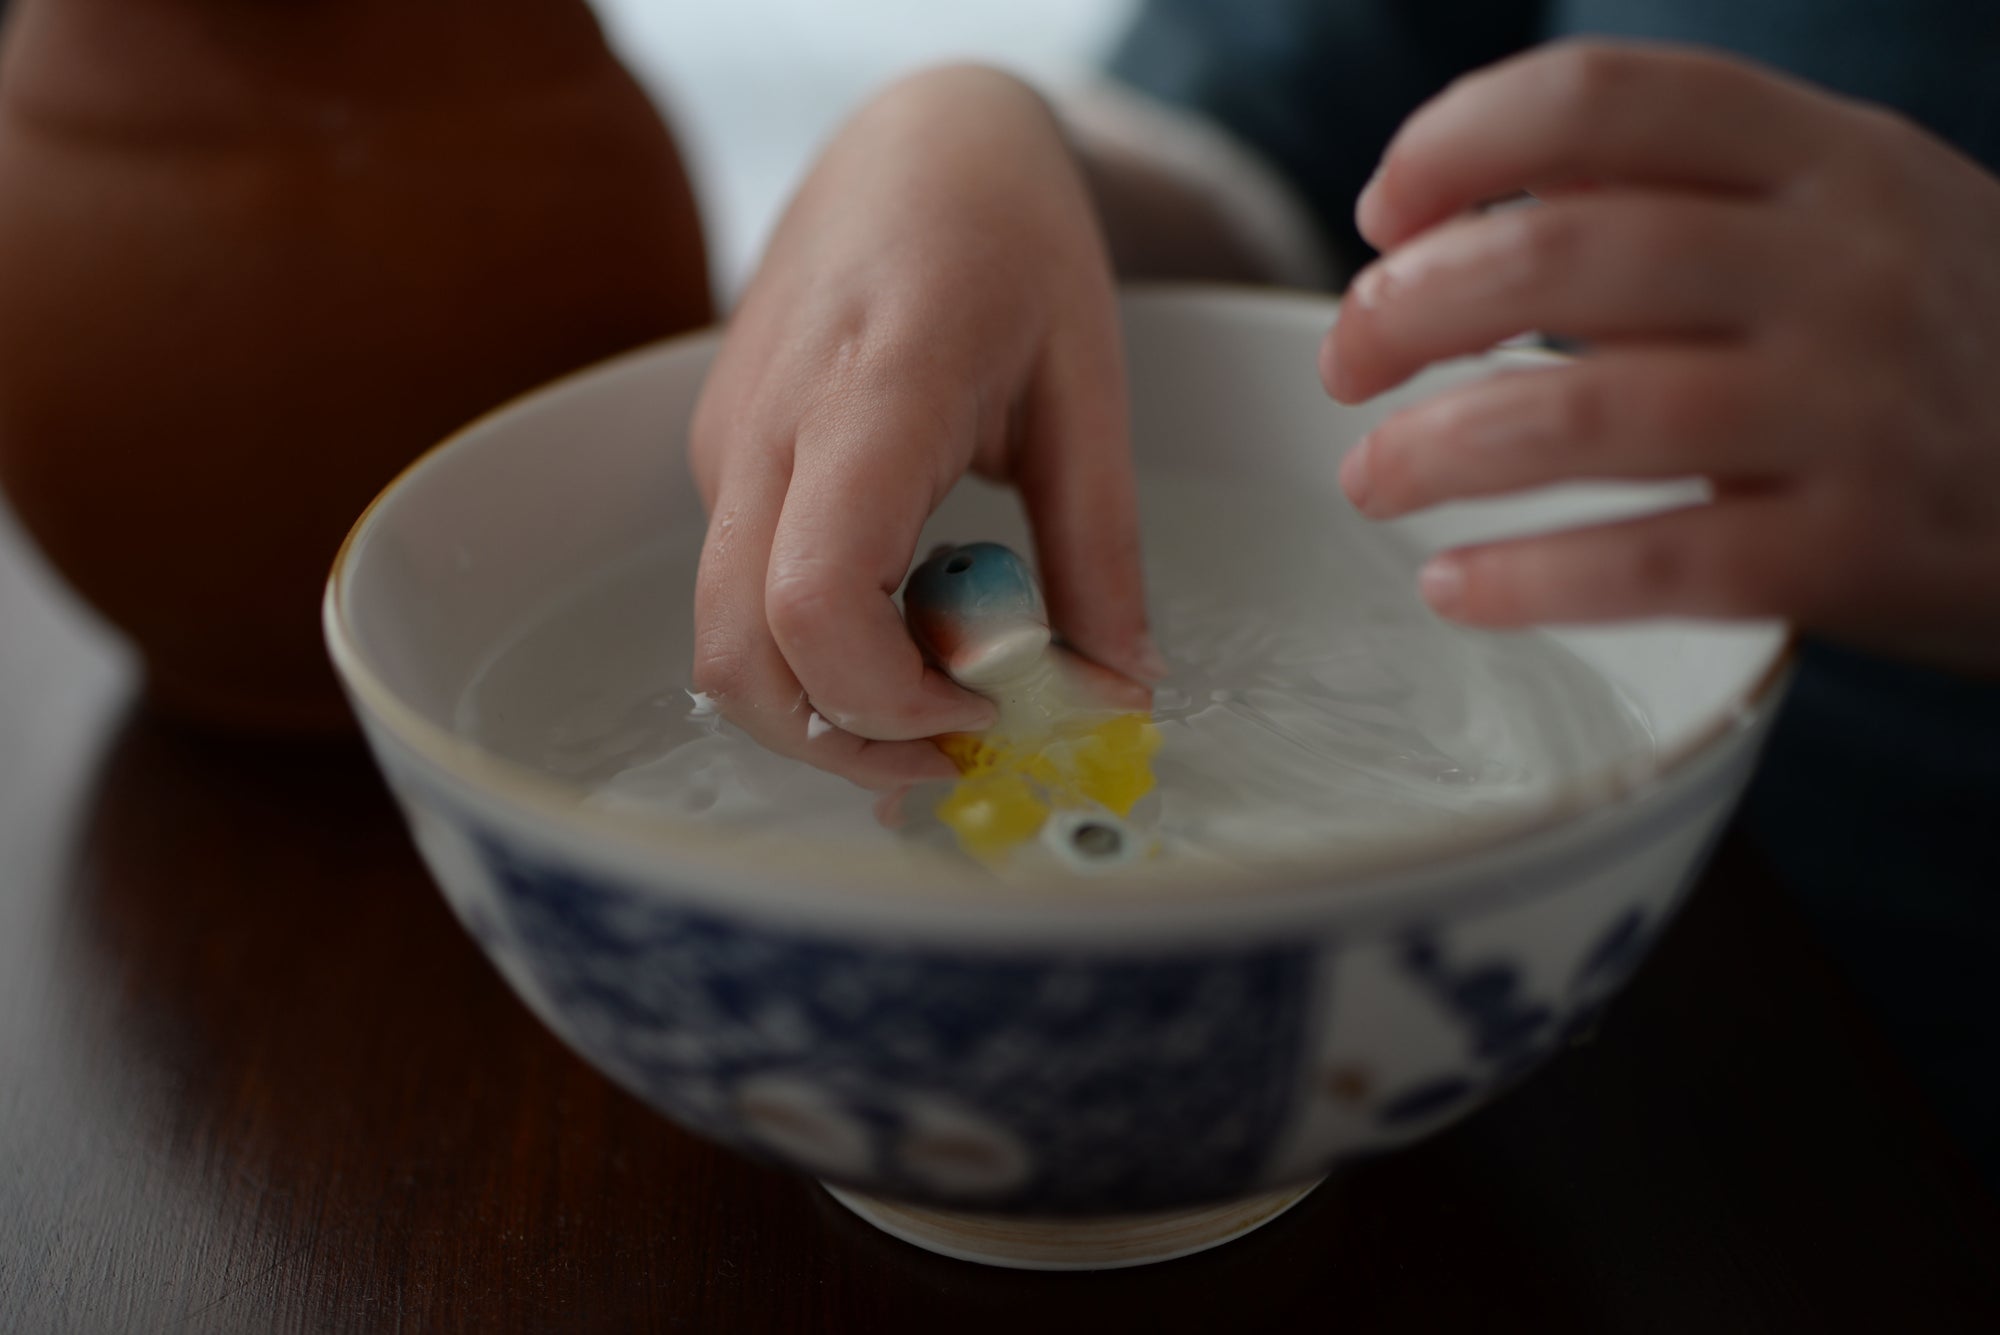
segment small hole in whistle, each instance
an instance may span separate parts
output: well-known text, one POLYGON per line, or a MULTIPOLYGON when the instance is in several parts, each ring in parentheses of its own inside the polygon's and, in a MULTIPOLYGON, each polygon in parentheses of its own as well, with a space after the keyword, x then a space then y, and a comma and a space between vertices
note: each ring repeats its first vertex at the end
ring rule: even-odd
POLYGON ((1121 834, 1115 827, 1097 823, 1085 823, 1077 827, 1071 835, 1072 846, 1080 854, 1091 859, 1102 859, 1117 855, 1122 849, 1123 839, 1121 834))
POLYGON ((954 575, 963 573, 970 568, 972 563, 971 558, 963 555, 957 555, 948 560, 944 567, 945 573, 954 575))

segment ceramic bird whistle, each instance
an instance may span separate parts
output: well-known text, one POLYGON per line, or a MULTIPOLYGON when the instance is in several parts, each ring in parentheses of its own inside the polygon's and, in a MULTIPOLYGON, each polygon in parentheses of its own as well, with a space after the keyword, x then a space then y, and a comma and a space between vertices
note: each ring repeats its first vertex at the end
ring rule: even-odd
POLYGON ((984 542, 939 548, 911 573, 904 592, 905 621, 920 647, 953 680, 975 692, 985 692, 1021 676, 1041 664, 1053 641, 1041 593, 1023 560, 1002 544, 984 542))
POLYGON ((960 772, 957 784, 921 803, 951 833, 962 851, 990 865, 1032 866, 1044 857, 1073 870, 1099 870, 1128 863, 1150 852, 1155 840, 1140 817, 1140 803, 1155 787, 1151 761, 1162 739, 1147 714, 1107 706, 1082 662, 1056 645, 1035 580, 1022 559, 1002 544, 986 542, 938 548, 911 574, 904 591, 904 614, 912 635, 936 665, 959 684, 994 701, 1000 713, 993 727, 982 734, 952 734, 936 740, 960 772))

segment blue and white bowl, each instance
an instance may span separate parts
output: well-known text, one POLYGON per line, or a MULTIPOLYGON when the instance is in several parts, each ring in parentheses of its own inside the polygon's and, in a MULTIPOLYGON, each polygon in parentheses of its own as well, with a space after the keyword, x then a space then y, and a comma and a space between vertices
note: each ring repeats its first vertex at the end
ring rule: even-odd
MULTIPOLYGON (((691 823, 630 823, 454 731, 455 706, 476 668, 527 613, 661 533, 698 531, 703 517, 683 462, 684 428, 716 341, 707 333, 670 341, 564 380, 481 421, 414 464, 361 518, 336 564, 323 609, 330 649, 375 752, 451 905, 525 1003, 581 1055, 670 1118, 705 1137, 819 1177, 879 1223, 936 1249, 1016 1265, 1124 1264, 1196 1249, 1264 1219, 1337 1164, 1421 1138, 1470 1112, 1554 1052, 1625 982, 1670 918, 1749 776, 1784 679, 1788 638, 1781 625, 1658 623, 1557 633, 1647 710, 1660 757, 1644 770, 1583 776, 1544 806, 1471 820, 1446 844, 1341 848, 1226 883, 1158 867, 1113 895, 969 891, 928 862, 773 839, 747 846, 691 823), (1096 1217, 1149 1213, 1109 1241, 1096 1217)), ((1325 493, 1327 524, 1358 523, 1334 483, 1342 452, 1391 407, 1515 353, 1434 370, 1383 405, 1344 410, 1323 398, 1311 368, 1334 302, 1211 289, 1155 289, 1125 299, 1128 352, 1140 468, 1213 469, 1325 493)), ((1684 499, 1684 488, 1575 488, 1437 511, 1393 525, 1412 555, 1485 534, 1634 512, 1684 499)))

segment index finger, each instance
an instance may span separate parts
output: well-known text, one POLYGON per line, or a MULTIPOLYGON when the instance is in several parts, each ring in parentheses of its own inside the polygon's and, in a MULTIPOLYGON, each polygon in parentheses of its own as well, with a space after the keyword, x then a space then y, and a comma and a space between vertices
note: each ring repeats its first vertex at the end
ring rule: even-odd
POLYGON ((1440 221, 1485 203, 1529 191, 1595 180, 1756 192, 1777 186, 1818 152, 1814 112, 1824 108, 1825 98, 1806 86, 1748 62, 1677 44, 1589 42, 1560 42, 1496 64, 1450 86, 1406 120, 1357 203, 1356 224, 1368 242, 1385 252, 1440 221))
POLYGON ((800 427, 791 480, 774 533, 764 600, 771 634, 817 711, 844 731, 875 739, 904 740, 985 728, 992 722, 994 707, 927 664, 892 600, 908 571, 923 525, 958 475, 948 436, 973 425, 957 423, 918 396, 888 393, 854 403, 800 427))
POLYGON ((804 689, 769 634, 763 603, 766 563, 789 477, 786 469, 739 462, 757 452, 739 449, 737 466, 721 479, 696 581, 694 689, 713 700, 727 717, 770 751, 804 761, 873 790, 890 790, 956 773, 949 761, 928 741, 874 741, 819 724, 804 689))

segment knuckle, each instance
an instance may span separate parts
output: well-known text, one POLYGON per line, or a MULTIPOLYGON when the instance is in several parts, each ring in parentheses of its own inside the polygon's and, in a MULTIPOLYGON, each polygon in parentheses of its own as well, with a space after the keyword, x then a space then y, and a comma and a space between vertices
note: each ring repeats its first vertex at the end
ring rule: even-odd
POLYGON ((1407 429, 1390 429, 1379 432, 1371 445, 1367 462, 1370 489, 1378 504, 1404 505, 1414 498, 1416 483, 1410 461, 1412 449, 1406 437, 1407 429))
POLYGON ((893 286, 866 305, 846 311, 831 323, 813 351, 816 393, 801 419, 822 424, 843 420, 911 384, 936 383, 939 341, 934 335, 935 316, 913 309, 913 300, 893 286))
POLYGON ((1816 619, 1838 607, 1866 586, 1877 563, 1870 554, 1879 553, 1879 545, 1867 541, 1881 520, 1880 492, 1870 488, 1834 484, 1821 486, 1805 508, 1797 540, 1779 549, 1780 556, 1769 563, 1762 610, 1780 612, 1808 620, 1816 619))
POLYGON ((1717 273, 1734 252, 1739 240, 1714 216, 1704 212, 1652 210, 1619 218, 1622 260, 1649 269, 1672 272, 1686 280, 1717 273))
POLYGON ((1477 619, 1500 625, 1521 625, 1560 610, 1566 586, 1560 572, 1528 550, 1510 550, 1503 548, 1471 552, 1460 558, 1464 577, 1463 603, 1477 619))
POLYGON ((1801 563, 1775 559, 1763 545, 1740 540, 1716 545, 1711 576, 1720 611, 1742 615, 1764 612, 1797 611, 1796 604, 1802 592, 1801 563))
POLYGON ((1643 394, 1644 415, 1664 448, 1675 442, 1707 439, 1737 431, 1747 425, 1750 414, 1742 392, 1726 376, 1706 367, 1697 370, 1655 378, 1647 387, 1651 392, 1643 394))
POLYGON ((1899 175, 1911 152, 1930 141, 1931 135, 1916 120, 1901 110, 1884 104, 1865 101, 1852 101, 1845 106, 1852 119, 1854 139, 1878 150, 1866 159, 1899 175))
POLYGON ((1465 70, 1452 76, 1432 99, 1432 105, 1455 98, 1469 89, 1482 87, 1496 77, 1500 72, 1496 67, 1488 66, 1465 70))
POLYGON ((1838 594, 1845 580, 1844 563, 1821 555, 1806 557, 1796 553, 1776 552, 1760 543, 1739 550, 1733 564, 1738 597, 1732 610, 1745 615, 1780 615, 1813 620, 1838 594))
MULTIPOLYGON (((1910 479, 1923 471, 1922 445, 1910 428, 1910 379, 1888 368, 1864 364, 1847 368, 1838 393, 1813 437, 1817 447, 1813 471, 1804 475, 1808 483, 1816 478, 1852 485, 1879 500, 1905 493, 1910 479)), ((1820 512, 1815 519, 1831 520, 1832 516, 1820 512)), ((1865 534, 1865 524, 1852 531, 1865 534)), ((1816 510, 1828 502, 1815 500, 1816 510)))
POLYGON ((1576 39, 1556 44, 1549 49, 1543 74, 1547 91, 1559 113, 1581 116, 1602 112, 1629 80, 1632 58, 1630 53, 1605 42, 1588 39, 1576 39))
POLYGON ((1879 235, 1886 230, 1907 241, 1921 234, 1929 224, 1924 207, 1931 194, 1925 178, 1930 146, 1922 142, 1903 143, 1903 129, 1869 122, 1876 112, 1861 111, 1849 152, 1819 160, 1802 179, 1801 189, 1808 192, 1808 200, 1829 214, 1852 218, 1856 225, 1846 229, 1851 236, 1879 235))
POLYGON ((1847 257, 1847 272, 1842 286, 1851 319, 1873 339, 1908 336, 1919 312, 1918 289, 1910 260, 1901 247, 1888 245, 1854 246, 1847 257))
POLYGON ((1553 454, 1569 457, 1600 450, 1610 428, 1609 398, 1600 377, 1586 374, 1555 375, 1547 391, 1549 398, 1549 427, 1545 439, 1553 454))
POLYGON ((1705 604, 1724 616, 1803 615, 1818 605, 1826 588, 1839 577, 1838 561, 1815 542, 1774 543, 1768 518, 1753 522, 1740 522, 1711 534, 1698 551, 1702 564, 1698 580, 1705 604))
POLYGON ((1579 219, 1567 210, 1550 208, 1507 210, 1495 218, 1502 230, 1499 246, 1509 261, 1507 269, 1516 284, 1523 286, 1539 286, 1549 282, 1574 264, 1582 246, 1588 239, 1579 219))
POLYGON ((815 563, 805 562, 774 563, 767 579, 765 594, 765 614, 771 632, 781 645, 791 647, 814 640, 831 625, 836 614, 833 596, 823 572, 815 563))
POLYGON ((1636 535, 1626 556, 1625 567, 1626 582, 1634 596, 1650 607, 1670 605, 1685 593, 1689 585, 1689 558, 1686 548, 1669 532, 1664 530, 1636 535))

